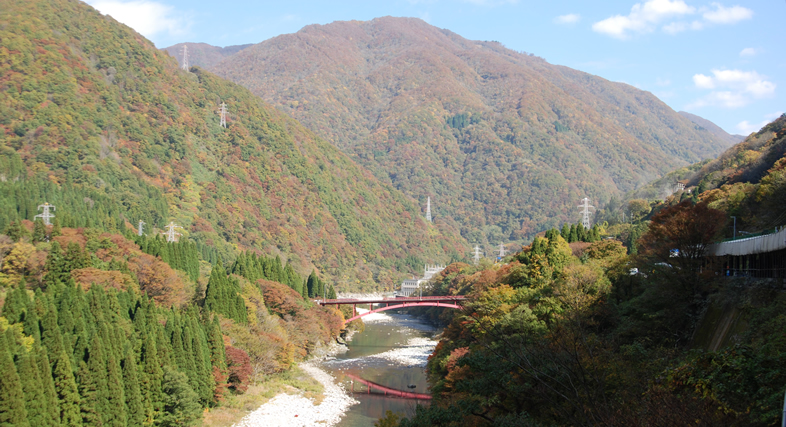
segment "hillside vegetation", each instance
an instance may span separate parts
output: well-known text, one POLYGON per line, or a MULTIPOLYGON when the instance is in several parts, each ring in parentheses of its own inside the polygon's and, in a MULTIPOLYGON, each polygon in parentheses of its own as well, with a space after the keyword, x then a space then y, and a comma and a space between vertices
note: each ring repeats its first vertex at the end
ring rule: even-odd
POLYGON ((279 36, 242 50, 210 68, 216 73, 244 86, 292 116, 375 173, 377 177, 420 201, 422 210, 429 195, 437 217, 455 225, 470 242, 499 242, 528 239, 547 228, 578 220, 576 207, 582 197, 589 197, 595 206, 602 206, 612 197, 641 186, 674 168, 718 155, 728 144, 676 113, 650 93, 564 67, 550 64, 541 58, 507 49, 498 43, 468 40, 417 19, 385 17, 367 21, 336 22, 326 25, 310 25, 293 34, 279 36))
POLYGON ((629 200, 630 222, 610 225, 608 229, 627 232, 628 249, 619 240, 604 240, 582 245, 568 244, 557 229, 550 230, 519 252, 495 264, 451 264, 432 281, 430 294, 469 296, 464 311, 427 311, 425 315, 449 324, 427 365, 435 403, 419 408, 408 420, 390 412, 381 425, 416 426, 496 426, 597 425, 624 426, 697 425, 704 426, 774 426, 781 421, 786 365, 786 294, 782 286, 782 264, 775 279, 754 279, 746 275, 726 277, 724 263, 705 257, 707 246, 731 236, 731 215, 738 215, 738 227, 783 227, 784 161, 786 154, 783 144, 786 119, 784 115, 712 161, 670 174, 684 178, 689 187, 660 201, 640 199, 629 200))
MULTIPOLYGON (((781 116, 741 142, 731 147, 715 159, 698 163, 670 172, 663 177, 629 194, 606 209, 598 212, 598 220, 615 224, 621 221, 621 212, 625 211, 628 219, 642 219, 655 214, 659 207, 672 205, 689 198, 697 202, 701 201, 736 218, 738 237, 771 232, 786 223, 785 205, 782 199, 786 186, 784 171, 786 164, 786 116, 781 116), (678 182, 685 185, 685 189, 676 191, 675 186, 678 182)), ((733 223, 724 232, 725 237, 733 237, 733 223)))
POLYGON ((198 66, 202 68, 208 68, 216 64, 225 58, 242 50, 253 44, 248 44, 228 46, 223 48, 209 45, 205 43, 179 43, 164 49, 172 56, 178 58, 179 63, 182 65, 183 53, 183 46, 187 46, 187 51, 188 61, 191 66, 198 66))
POLYGON ((324 275, 341 279, 347 289, 372 286, 374 280, 386 284, 397 282, 397 272, 417 271, 425 261, 463 257, 462 239, 445 221, 427 225, 413 201, 377 179, 345 155, 241 87, 198 68, 182 71, 175 60, 127 27, 75 0, 3 2, 0 21, 0 227, 19 219, 32 220, 40 203, 54 204, 62 226, 77 227, 91 226, 120 231, 142 220, 152 236, 171 221, 182 227, 183 238, 216 250, 227 261, 233 260, 237 249, 283 256, 304 276, 316 267, 324 275), (224 101, 229 109, 228 128, 219 127, 218 105, 224 101))

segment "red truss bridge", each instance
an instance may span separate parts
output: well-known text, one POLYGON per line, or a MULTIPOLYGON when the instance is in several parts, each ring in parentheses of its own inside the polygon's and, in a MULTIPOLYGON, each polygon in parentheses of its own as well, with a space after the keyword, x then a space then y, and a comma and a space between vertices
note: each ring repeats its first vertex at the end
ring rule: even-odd
POLYGON ((462 309, 461 303, 467 300, 466 296, 428 296, 424 297, 404 297, 373 299, 368 300, 356 299, 329 299, 316 301, 322 306, 331 305, 353 305, 353 317, 344 321, 347 323, 370 314, 388 310, 407 307, 428 306, 462 309), (370 307, 370 311, 360 314, 356 314, 356 309, 357 305, 366 305, 367 303, 370 307), (372 305, 383 305, 375 309, 372 305))
POLYGON ((367 386, 367 390, 366 394, 372 394, 371 391, 373 390, 377 391, 373 394, 383 394, 383 395, 409 399, 424 400, 428 400, 432 399, 432 396, 428 394, 418 393, 402 391, 391 388, 369 381, 363 379, 355 375, 347 373, 347 376, 353 380, 351 392, 354 393, 354 381, 356 381, 367 386))

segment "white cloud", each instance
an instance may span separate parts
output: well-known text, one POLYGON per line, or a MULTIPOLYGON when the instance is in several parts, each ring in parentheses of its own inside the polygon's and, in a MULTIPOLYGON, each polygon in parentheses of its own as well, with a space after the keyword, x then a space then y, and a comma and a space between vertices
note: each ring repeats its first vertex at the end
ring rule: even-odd
POLYGON ((739 123, 736 127, 743 135, 747 135, 751 133, 759 131, 763 127, 768 124, 773 120, 781 116, 784 112, 775 112, 777 113, 768 114, 764 116, 764 120, 759 123, 750 123, 747 121, 743 121, 739 123))
POLYGON ((642 4, 638 3, 633 6, 630 14, 626 16, 616 15, 601 21, 595 23, 592 27, 594 31, 606 34, 616 38, 624 39, 628 38, 630 32, 642 33, 651 32, 656 25, 670 18, 693 14, 697 10, 693 7, 689 6, 682 0, 650 0, 642 4))
POLYGON ((657 79, 656 77, 656 85, 658 86, 665 87, 671 85, 671 81, 668 79, 663 79, 658 77, 657 79))
POLYGON ((748 57, 757 55, 760 51, 759 49, 753 48, 744 48, 740 53, 739 55, 743 57, 748 57))
POLYGON ((88 3, 103 14, 111 16, 118 21, 129 26, 144 36, 149 38, 157 34, 166 33, 173 35, 183 34, 188 30, 189 24, 175 13, 174 7, 153 1, 143 0, 122 1, 118 0, 87 0, 88 3))
POLYGON ((693 76, 694 85, 700 89, 713 90, 710 94, 692 104, 693 108, 710 105, 732 108, 745 106, 754 100, 770 97, 775 94, 776 84, 769 81, 763 76, 754 71, 728 70, 717 70, 712 70, 712 75, 697 74, 693 76))
POLYGON ((643 3, 635 4, 628 15, 616 15, 593 24, 593 30, 619 39, 628 39, 632 34, 653 32, 657 26, 662 25, 661 28, 665 33, 673 35, 689 30, 697 31, 703 29, 709 24, 731 24, 753 17, 753 12, 749 9, 739 6, 726 7, 718 3, 712 3, 712 8, 703 7, 699 9, 688 5, 682 0, 649 0, 643 3), (688 22, 681 19, 693 16, 701 12, 701 18, 688 22))
POLYGON ((555 18, 554 22, 561 24, 573 24, 579 22, 581 18, 582 17, 578 14, 565 14, 567 15, 562 15, 555 18))
POLYGON ((712 6, 716 9, 707 11, 703 13, 703 18, 709 22, 719 24, 732 24, 742 20, 751 19, 753 15, 753 11, 744 7, 739 6, 725 7, 718 3, 712 3, 712 6))

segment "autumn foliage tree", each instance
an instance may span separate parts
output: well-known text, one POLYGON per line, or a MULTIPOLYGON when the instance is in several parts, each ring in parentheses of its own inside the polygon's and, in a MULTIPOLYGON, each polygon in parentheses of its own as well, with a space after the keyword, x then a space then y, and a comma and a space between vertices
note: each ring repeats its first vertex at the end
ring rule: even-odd
POLYGON ((725 227, 727 219, 725 212, 711 208, 705 203, 694 204, 688 199, 676 205, 663 209, 653 216, 648 230, 640 240, 643 258, 651 264, 656 271, 682 292, 693 293, 698 292, 702 282, 701 267, 709 245, 716 242, 725 227))

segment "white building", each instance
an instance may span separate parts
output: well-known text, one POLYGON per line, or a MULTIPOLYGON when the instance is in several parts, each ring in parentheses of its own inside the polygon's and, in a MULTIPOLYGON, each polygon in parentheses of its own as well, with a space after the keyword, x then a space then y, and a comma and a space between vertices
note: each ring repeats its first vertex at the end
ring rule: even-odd
POLYGON ((405 280, 402 282, 400 295, 409 296, 418 291, 422 285, 426 283, 433 278, 433 276, 445 269, 447 266, 433 265, 425 265, 424 270, 424 276, 421 278, 416 278, 405 280))

